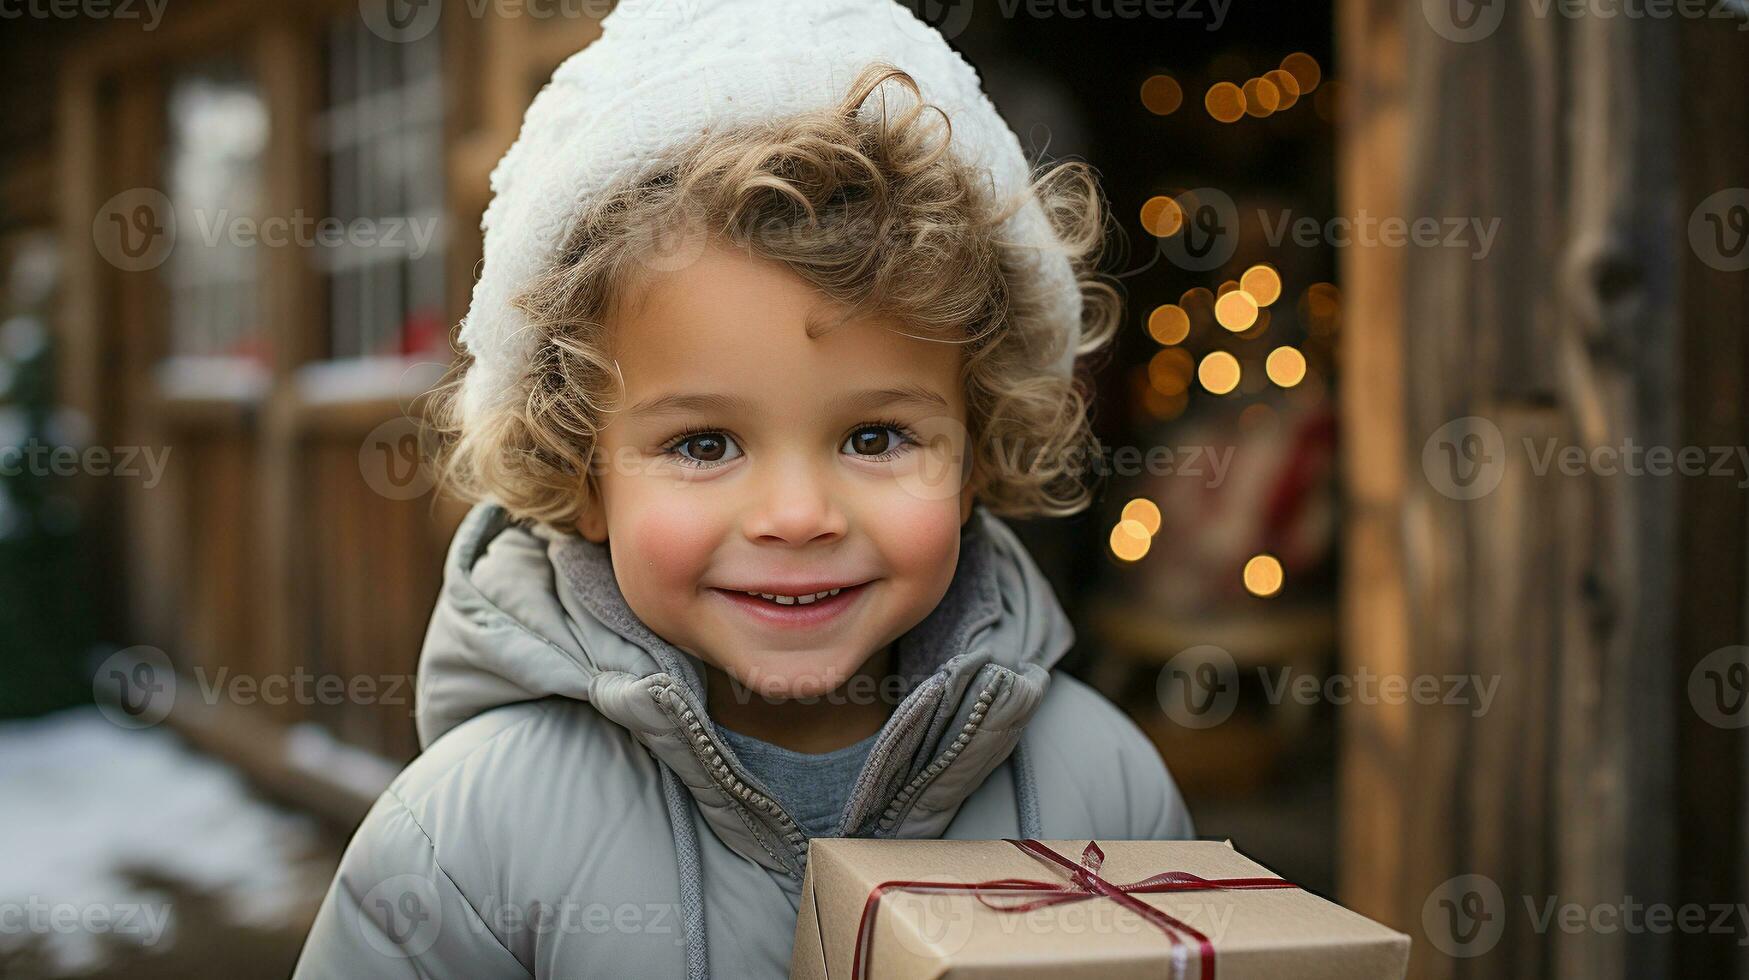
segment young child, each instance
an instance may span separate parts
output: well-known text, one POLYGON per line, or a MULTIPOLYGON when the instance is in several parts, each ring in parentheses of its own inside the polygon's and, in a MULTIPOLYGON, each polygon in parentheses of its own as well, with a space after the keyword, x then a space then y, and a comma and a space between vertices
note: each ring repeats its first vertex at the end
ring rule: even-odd
POLYGON ((1110 340, 1119 314, 1115 292, 1093 271, 1105 230, 1099 190, 1082 164, 1035 176, 968 65, 894 0, 719 0, 706 6, 622 0, 596 43, 558 69, 493 178, 483 268, 461 336, 469 360, 446 405, 450 484, 479 501, 455 539, 420 663, 417 721, 424 750, 374 806, 347 851, 298 964, 297 977, 785 977, 810 837, 1148 839, 1189 837, 1191 822, 1159 756, 1128 719, 1084 684, 1051 670, 1074 637, 1049 585, 1000 517, 1075 513, 1090 496, 1071 462, 1092 440, 1072 365, 1110 340))

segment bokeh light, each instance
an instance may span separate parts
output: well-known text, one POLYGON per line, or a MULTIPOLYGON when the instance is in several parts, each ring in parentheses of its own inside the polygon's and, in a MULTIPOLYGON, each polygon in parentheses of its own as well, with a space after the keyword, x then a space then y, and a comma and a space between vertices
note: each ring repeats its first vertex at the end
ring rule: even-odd
POLYGON ((1211 86, 1205 96, 1205 106, 1210 115, 1218 121, 1225 123, 1235 122, 1244 116, 1246 111, 1246 102, 1244 94, 1240 87, 1230 82, 1223 81, 1211 86))
POLYGON ((1181 107, 1183 100, 1183 91, 1177 80, 1166 74, 1155 74, 1144 81, 1141 90, 1141 101, 1146 109, 1156 115, 1165 116, 1174 113, 1181 107))
POLYGON ((1157 352, 1150 361, 1147 370, 1150 386, 1160 393, 1168 396, 1181 394, 1188 389, 1194 366, 1194 361, 1189 353, 1178 347, 1170 347, 1157 352))
POLYGON ((1301 94, 1299 83, 1292 74, 1283 69, 1277 68, 1265 73, 1262 77, 1275 85, 1280 94, 1280 102, 1277 111, 1284 111, 1290 108, 1298 102, 1301 94))
POLYGON ((1265 307, 1272 305, 1280 298, 1282 287, 1279 275, 1274 268, 1267 264, 1259 264, 1248 269, 1239 280, 1241 288, 1253 297, 1258 306, 1265 307))
POLYGON ((1281 590, 1284 580, 1283 567, 1277 558, 1266 553, 1257 555, 1248 560, 1243 570, 1243 581, 1248 592, 1259 597, 1271 597, 1281 590))
POLYGON ((1162 522, 1162 515, 1157 505, 1147 498, 1136 498, 1126 504, 1121 514, 1122 520, 1133 520, 1143 525, 1150 537, 1158 532, 1162 522))
POLYGON ((1232 391, 1239 385, 1241 378, 1241 370, 1239 362, 1231 353, 1224 351, 1216 351, 1206 356, 1198 367, 1198 379, 1204 388, 1212 394, 1223 395, 1232 391))
POLYGON ((1281 346, 1272 351, 1266 359, 1265 370, 1270 380, 1282 388, 1293 388, 1305 378, 1307 366, 1304 355, 1298 349, 1288 346, 1281 346))
POLYGON ((1171 345, 1183 342, 1188 336, 1190 328, 1189 314, 1177 304, 1165 304, 1155 309, 1149 317, 1148 332, 1155 341, 1163 345, 1171 345))
POLYGON ((1245 83, 1241 91, 1245 98, 1245 111, 1254 117, 1263 118, 1275 112, 1281 103, 1281 95, 1274 83, 1264 78, 1252 78, 1245 83))
POLYGON ((1180 205, 1170 197, 1156 194, 1145 202, 1141 210, 1141 220, 1144 230, 1157 237, 1164 238, 1176 235, 1183 227, 1184 213, 1180 205))
POLYGON ((1299 94, 1303 96, 1314 91, 1318 86, 1322 76, 1320 67, 1315 59, 1303 52, 1295 52, 1285 57, 1281 63, 1281 68, 1293 76, 1299 87, 1299 94))
POLYGON ((1235 289, 1221 296, 1216 302, 1215 311, 1217 321, 1226 329, 1235 333, 1245 331, 1257 322, 1259 309, 1257 301, 1247 292, 1242 289, 1235 289))
POLYGON ((1122 561, 1131 562, 1137 561, 1146 555, 1151 544, 1151 536, 1145 525, 1135 519, 1126 519, 1118 522, 1110 534, 1110 547, 1113 555, 1122 561))

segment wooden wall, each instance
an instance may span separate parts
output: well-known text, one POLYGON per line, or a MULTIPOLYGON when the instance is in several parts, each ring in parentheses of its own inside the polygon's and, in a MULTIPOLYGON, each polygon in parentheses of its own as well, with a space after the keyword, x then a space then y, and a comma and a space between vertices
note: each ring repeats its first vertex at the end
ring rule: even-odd
POLYGON ((1415 977, 1635 977, 1744 975, 1739 936, 1537 926, 1532 908, 1744 900, 1741 736, 1701 721, 1686 697, 1690 669, 1713 648, 1744 641, 1745 495, 1734 479, 1535 473, 1525 443, 1580 447, 1745 445, 1744 276, 1710 269, 1687 244, 1690 214, 1710 192, 1747 183, 1740 87, 1749 65, 1736 20, 1542 16, 1534 5, 1450 5, 1501 19, 1490 35, 1469 40, 1433 29, 1442 4, 1347 0, 1340 10, 1340 70, 1348 83, 1341 151, 1343 213, 1500 219, 1498 240, 1484 259, 1453 249, 1356 247, 1343 256, 1344 290, 1350 301, 1342 397, 1349 501, 1344 598, 1344 655, 1351 670, 1499 678, 1499 696, 1481 718, 1462 706, 1371 706, 1343 719, 1342 898, 1415 936, 1415 977), (1442 427, 1470 416, 1469 433, 1497 433, 1498 486, 1474 499, 1437 473, 1442 427))

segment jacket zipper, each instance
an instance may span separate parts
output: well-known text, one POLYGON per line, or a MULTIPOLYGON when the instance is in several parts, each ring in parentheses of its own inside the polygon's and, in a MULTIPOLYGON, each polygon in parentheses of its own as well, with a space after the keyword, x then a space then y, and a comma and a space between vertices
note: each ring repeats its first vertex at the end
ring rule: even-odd
POLYGON ((912 800, 949 765, 964 749, 981 724, 995 695, 995 687, 982 690, 966 722, 951 744, 922 772, 900 790, 886 809, 876 827, 883 833, 890 833, 896 826, 912 800))
POLYGON ((652 698, 686 729, 688 744, 695 757, 726 791, 746 808, 774 823, 790 849, 790 856, 798 867, 805 865, 807 837, 779 803, 740 779, 724 760, 693 710, 667 683, 657 683, 650 688, 652 698), (671 702, 680 701, 680 707, 676 708, 671 702))

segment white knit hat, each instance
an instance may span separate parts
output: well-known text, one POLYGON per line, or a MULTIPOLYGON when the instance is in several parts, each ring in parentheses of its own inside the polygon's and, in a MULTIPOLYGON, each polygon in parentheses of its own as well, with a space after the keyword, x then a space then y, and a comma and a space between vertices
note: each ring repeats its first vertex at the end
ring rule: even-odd
MULTIPOLYGON (((925 100, 944 111, 953 125, 950 152, 963 163, 987 171, 994 191, 1004 201, 1027 190, 1030 170, 1017 138, 983 92, 976 71, 934 30, 894 0, 621 0, 597 40, 562 64, 528 108, 520 135, 491 174, 492 200, 484 215, 484 267, 459 335, 474 360, 462 387, 464 421, 477 419, 511 393, 534 351, 536 337, 511 301, 552 262, 580 216, 608 186, 670 167, 686 144, 708 131, 778 119, 839 104, 858 72, 876 60, 892 64, 913 76, 925 100)), ((1027 201, 1000 229, 1005 241, 1021 247, 1027 269, 1018 288, 1035 291, 1048 322, 1043 334, 1064 339, 1053 364, 1066 377, 1073 369, 1082 305, 1074 274, 1037 199, 1027 201)), ((885 93, 890 101, 910 96, 890 81, 885 93)), ((878 99, 863 104, 864 117, 879 118, 878 99)))

